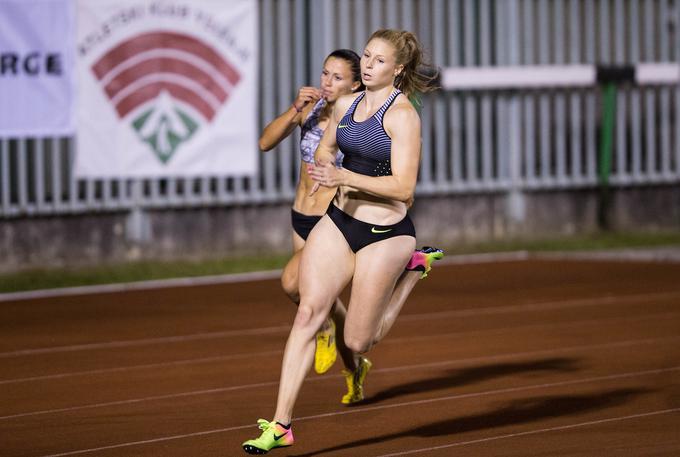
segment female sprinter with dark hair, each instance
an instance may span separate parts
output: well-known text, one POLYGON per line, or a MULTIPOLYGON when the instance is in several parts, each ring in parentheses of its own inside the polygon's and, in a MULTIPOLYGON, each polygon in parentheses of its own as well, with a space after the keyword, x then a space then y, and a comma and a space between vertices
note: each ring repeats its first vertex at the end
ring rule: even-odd
MULTIPOLYGON (((335 189, 327 188, 310 196, 313 182, 307 172, 306 165, 314 162, 314 153, 329 122, 330 115, 338 98, 364 88, 360 75, 359 57, 353 50, 340 49, 334 51, 325 58, 320 79, 320 87, 301 87, 296 98, 288 110, 283 113, 265 127, 259 140, 260 149, 264 151, 271 150, 292 133, 299 126, 301 130, 300 145, 301 156, 300 176, 291 212, 293 232, 292 234, 294 254, 285 267, 281 279, 283 289, 295 304, 299 304, 298 277, 299 262, 301 251, 310 232, 323 215, 335 193, 335 189)), ((336 327, 343 328, 346 310, 341 301, 337 298, 330 315, 316 336, 315 371, 320 374, 325 373, 332 366, 336 359, 336 327)), ((358 363, 358 357, 345 347, 341 331, 337 338, 337 346, 347 370, 354 371, 358 363)), ((341 163, 342 157, 338 156, 337 163, 341 163)))
MULTIPOLYGON (((343 332, 345 346, 355 353, 364 353, 384 337, 394 322, 405 300, 396 300, 401 286, 426 275, 433 259, 442 257, 441 250, 415 251, 415 229, 407 213, 416 185, 420 155, 420 119, 408 97, 430 90, 427 77, 420 73, 422 53, 420 44, 411 32, 392 30, 378 30, 370 37, 361 58, 361 78, 366 87, 364 92, 345 96, 336 101, 313 163, 307 163, 307 177, 316 182, 310 192, 312 196, 330 189, 334 195, 333 202, 309 234, 300 258, 299 275, 300 300, 296 316, 284 353, 276 410, 272 422, 260 419, 261 437, 242 443, 248 454, 263 454, 274 448, 293 445, 292 419, 293 408, 302 384, 314 358, 315 335, 332 309, 336 298, 351 281, 352 289, 343 332), (344 155, 342 167, 335 166, 338 146, 344 155), (423 273, 404 273, 405 268, 423 273)), ((359 378, 371 367, 362 368, 362 358, 352 378, 359 378)))

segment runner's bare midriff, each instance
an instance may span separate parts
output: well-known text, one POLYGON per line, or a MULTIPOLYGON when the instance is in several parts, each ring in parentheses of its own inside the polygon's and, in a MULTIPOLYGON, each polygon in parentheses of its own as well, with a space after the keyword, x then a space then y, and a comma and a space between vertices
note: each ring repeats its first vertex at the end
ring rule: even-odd
POLYGON ((336 188, 329 188, 321 186, 314 194, 310 195, 314 185, 314 182, 308 174, 306 170, 306 163, 302 161, 300 171, 300 180, 296 192, 295 200, 293 205, 293 209, 298 212, 307 215, 324 215, 332 199, 336 192, 336 188))
POLYGON ((358 190, 347 186, 342 186, 337 193, 334 202, 337 207, 354 218, 364 222, 379 225, 391 225, 401 221, 405 216, 408 208, 404 202, 388 199, 364 192, 358 190))

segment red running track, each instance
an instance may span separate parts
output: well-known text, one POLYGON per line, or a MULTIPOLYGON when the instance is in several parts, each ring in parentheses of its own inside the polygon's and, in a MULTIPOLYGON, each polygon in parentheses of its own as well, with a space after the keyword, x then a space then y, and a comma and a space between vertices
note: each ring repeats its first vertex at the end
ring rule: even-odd
MULTIPOLYGON (((435 267, 427 279, 419 283, 389 336, 368 355, 375 364, 366 382, 367 400, 359 406, 345 407, 339 403, 344 390, 340 361, 327 375, 309 374, 295 411, 295 446, 270 452, 276 456, 680 456, 680 263, 660 263, 526 260, 435 267)), ((282 351, 295 310, 281 292, 278 280, 259 281, 0 302, 0 456, 240 456, 242 441, 257 435, 256 420, 273 415, 282 351)))

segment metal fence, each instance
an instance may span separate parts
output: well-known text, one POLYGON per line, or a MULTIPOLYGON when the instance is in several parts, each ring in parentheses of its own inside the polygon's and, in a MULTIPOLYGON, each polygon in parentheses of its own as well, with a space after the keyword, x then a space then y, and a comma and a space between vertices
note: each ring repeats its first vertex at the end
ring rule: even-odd
MULTIPOLYGON (((260 32, 260 128, 288 107, 299 85, 316 84, 324 56, 335 48, 346 47, 361 51, 370 32, 383 26, 413 30, 429 51, 433 63, 441 67, 500 66, 599 63, 680 62, 680 0, 259 0, 260 32)), ((498 192, 591 186, 598 182, 599 89, 580 89, 462 92, 440 91, 426 98, 422 111, 423 129, 423 154, 417 194, 493 191, 498 192)), ((298 132, 271 152, 260 154, 259 174, 254 177, 75 180, 72 175, 74 138, 0 138, 0 216, 7 217, 152 208, 269 203, 292 200, 299 171, 298 132)), ((611 185, 680 183, 680 88, 677 84, 653 88, 625 87, 618 91, 611 185)))

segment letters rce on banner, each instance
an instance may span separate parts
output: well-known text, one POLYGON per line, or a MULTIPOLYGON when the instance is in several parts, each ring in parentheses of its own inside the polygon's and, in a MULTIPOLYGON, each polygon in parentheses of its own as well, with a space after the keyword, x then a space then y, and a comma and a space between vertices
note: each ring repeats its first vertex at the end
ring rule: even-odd
POLYGON ((35 51, 26 53, 4 52, 0 53, 0 76, 4 77, 21 75, 36 76, 42 75, 61 76, 63 73, 63 56, 59 53, 44 53, 35 51))

